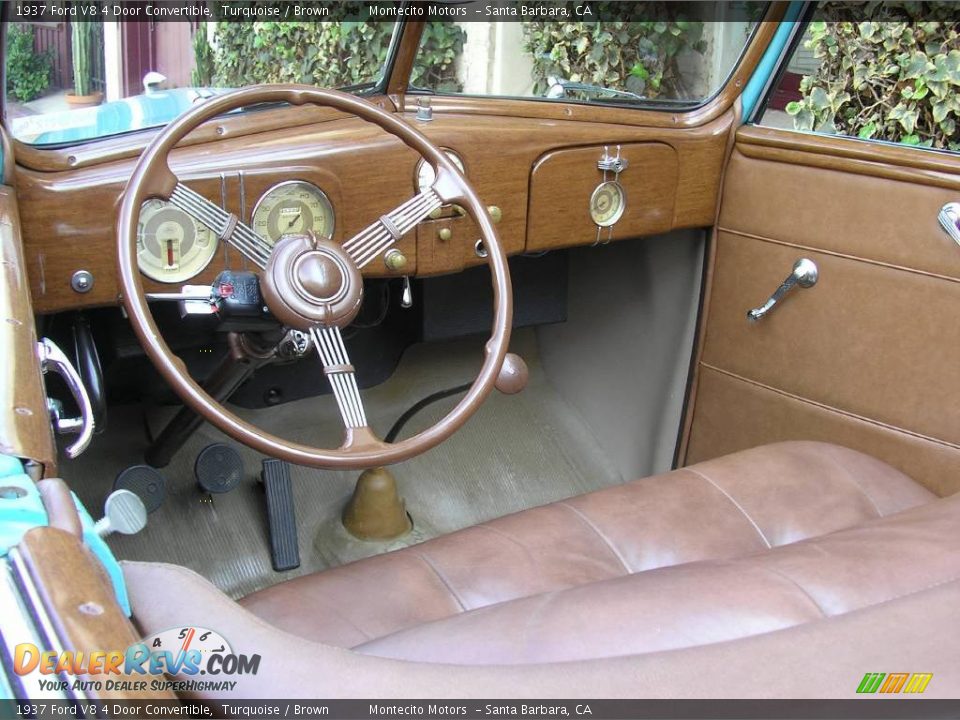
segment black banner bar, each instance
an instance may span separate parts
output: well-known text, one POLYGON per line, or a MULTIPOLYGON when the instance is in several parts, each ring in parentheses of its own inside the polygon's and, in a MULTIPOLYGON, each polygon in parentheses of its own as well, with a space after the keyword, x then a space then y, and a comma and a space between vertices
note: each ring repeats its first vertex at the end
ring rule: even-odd
POLYGON ((446 720, 453 718, 496 718, 500 720, 544 720, 548 718, 588 718, 592 720, 643 720, 657 718, 684 720, 706 718, 750 720, 756 718, 808 718, 893 719, 956 718, 960 712, 960 700, 947 700, 855 698, 847 700, 469 700, 243 700, 212 703, 160 701, 62 702, 0 700, 0 720, 27 718, 82 718, 103 717, 144 719, 171 718, 239 717, 244 718, 337 718, 341 720, 446 720))

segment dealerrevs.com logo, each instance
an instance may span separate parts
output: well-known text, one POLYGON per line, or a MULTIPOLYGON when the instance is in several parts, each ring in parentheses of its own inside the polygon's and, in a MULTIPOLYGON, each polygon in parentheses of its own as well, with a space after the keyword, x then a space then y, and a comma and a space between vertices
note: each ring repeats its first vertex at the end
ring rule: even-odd
POLYGON ((258 672, 261 658, 260 654, 248 655, 234 653, 227 640, 213 630, 197 627, 173 628, 149 637, 122 650, 68 651, 63 652, 43 651, 31 643, 17 644, 14 655, 14 671, 21 676, 35 676, 40 690, 63 690, 136 692, 147 690, 197 691, 202 690, 233 690, 238 681, 223 678, 244 675, 254 675, 258 672), (196 678, 187 680, 168 681, 166 675, 196 678), (207 676, 203 681, 195 676, 207 676))
POLYGON ((860 683, 856 691, 859 694, 872 694, 877 693, 892 694, 896 693, 919 694, 924 692, 933 676, 933 673, 866 673, 860 683))

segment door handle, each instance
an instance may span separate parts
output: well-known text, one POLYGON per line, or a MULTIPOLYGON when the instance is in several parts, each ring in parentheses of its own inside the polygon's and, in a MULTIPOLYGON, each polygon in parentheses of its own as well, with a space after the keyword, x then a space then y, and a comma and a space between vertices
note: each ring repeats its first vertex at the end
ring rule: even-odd
POLYGON ((749 322, 757 322, 772 310, 783 297, 795 287, 808 288, 816 284, 818 277, 818 269, 814 261, 806 258, 800 258, 794 265, 791 273, 762 306, 749 310, 746 315, 749 322))
POLYGON ((945 204, 938 215, 938 219, 945 232, 960 246, 960 203, 954 202, 945 204))
POLYGON ((93 411, 91 402, 81 379, 70 361, 55 343, 45 337, 38 342, 38 350, 42 373, 54 372, 62 377, 72 394, 81 412, 81 416, 76 418, 62 418, 59 409, 55 404, 50 404, 51 417, 55 430, 60 434, 78 434, 77 440, 66 449, 67 456, 72 459, 80 455, 89 445, 94 430, 93 411))

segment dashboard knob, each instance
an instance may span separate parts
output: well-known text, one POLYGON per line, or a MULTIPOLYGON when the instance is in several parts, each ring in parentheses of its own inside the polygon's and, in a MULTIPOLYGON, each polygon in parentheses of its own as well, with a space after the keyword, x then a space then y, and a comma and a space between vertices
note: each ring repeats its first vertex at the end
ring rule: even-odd
POLYGON ((392 271, 399 271, 406 267, 407 263, 407 257, 399 250, 395 248, 388 251, 384 256, 384 262, 387 268, 392 271))
POLYGON ((450 228, 445 227, 438 230, 438 238, 442 241, 446 241, 450 240, 452 236, 452 232, 450 228))
POLYGON ((487 209, 493 224, 499 224, 502 218, 502 210, 498 206, 492 205, 487 207, 487 209))

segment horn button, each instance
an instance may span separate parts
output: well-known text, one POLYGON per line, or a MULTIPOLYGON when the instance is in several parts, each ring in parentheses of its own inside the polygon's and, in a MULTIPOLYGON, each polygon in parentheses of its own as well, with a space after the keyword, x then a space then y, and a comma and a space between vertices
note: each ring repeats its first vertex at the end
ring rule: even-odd
POLYGON ((345 327, 355 318, 361 306, 363 285, 359 270, 338 244, 328 240, 319 240, 311 234, 286 236, 277 241, 262 277, 262 290, 268 306, 273 315, 285 325, 302 330, 318 325, 345 327))

